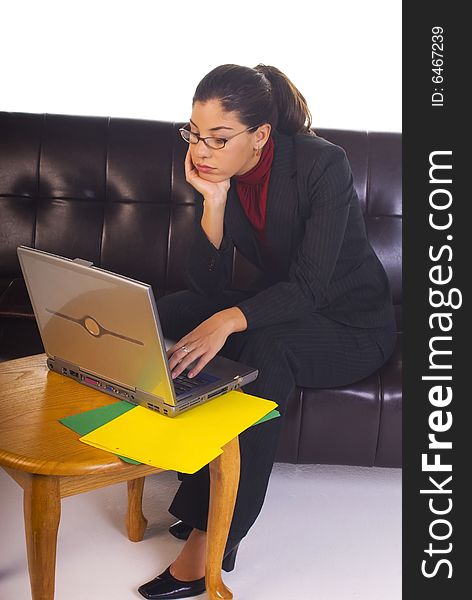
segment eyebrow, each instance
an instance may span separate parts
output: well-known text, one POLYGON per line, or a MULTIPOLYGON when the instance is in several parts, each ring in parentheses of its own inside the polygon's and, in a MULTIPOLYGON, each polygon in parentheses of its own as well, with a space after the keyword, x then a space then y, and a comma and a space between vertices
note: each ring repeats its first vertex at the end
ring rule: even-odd
MULTIPOLYGON (((222 126, 217 126, 219 127, 214 127, 209 130, 210 131, 215 131, 223 129, 230 130, 234 130, 234 128, 222 126)), ((199 129, 197 125, 190 119, 189 122, 194 125, 197 129, 199 129)))

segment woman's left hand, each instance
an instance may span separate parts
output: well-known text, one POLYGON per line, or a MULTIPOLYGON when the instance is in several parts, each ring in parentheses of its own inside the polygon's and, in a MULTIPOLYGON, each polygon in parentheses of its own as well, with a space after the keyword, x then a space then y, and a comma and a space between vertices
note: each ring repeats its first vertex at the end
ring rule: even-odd
POLYGON ((182 373, 192 362, 198 360, 189 373, 189 377, 195 377, 213 357, 221 350, 230 334, 247 329, 247 322, 241 310, 235 306, 216 313, 204 321, 170 348, 166 350, 173 379, 182 373))

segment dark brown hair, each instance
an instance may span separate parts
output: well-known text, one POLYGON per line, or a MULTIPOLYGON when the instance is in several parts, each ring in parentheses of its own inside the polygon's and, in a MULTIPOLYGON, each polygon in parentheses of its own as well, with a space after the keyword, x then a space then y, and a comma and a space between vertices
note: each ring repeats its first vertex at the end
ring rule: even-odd
POLYGON ((282 133, 291 135, 301 133, 313 134, 311 127, 311 115, 304 97, 287 76, 275 67, 260 64, 253 68, 246 67, 233 64, 225 64, 217 67, 211 71, 201 80, 196 89, 192 103, 218 99, 226 112, 236 111, 239 115, 239 120, 249 128, 254 128, 264 123, 270 123, 272 127, 282 133))

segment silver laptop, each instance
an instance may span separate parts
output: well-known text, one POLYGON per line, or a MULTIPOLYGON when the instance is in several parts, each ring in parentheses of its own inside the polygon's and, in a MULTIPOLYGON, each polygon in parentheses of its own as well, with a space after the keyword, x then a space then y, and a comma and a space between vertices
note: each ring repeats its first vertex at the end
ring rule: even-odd
POLYGON ((188 378, 186 374, 191 366, 174 381, 171 376, 166 351, 166 342, 162 333, 153 292, 150 285, 94 266, 91 262, 78 258, 73 260, 21 245, 16 249, 46 354, 49 369, 122 400, 126 400, 171 417, 214 397, 253 381, 258 375, 258 370, 219 356, 215 357, 195 378, 188 378))

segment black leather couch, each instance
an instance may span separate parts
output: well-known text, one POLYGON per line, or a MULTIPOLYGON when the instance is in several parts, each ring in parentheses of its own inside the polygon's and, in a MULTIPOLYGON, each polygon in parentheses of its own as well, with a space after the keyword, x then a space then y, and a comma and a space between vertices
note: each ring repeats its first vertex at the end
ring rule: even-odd
MULTIPOLYGON (((183 164, 186 148, 177 131, 183 124, 147 120, 2 112, 0 116, 0 361, 43 352, 42 346, 16 255, 16 246, 23 244, 71 258, 79 257, 90 260, 96 265, 150 283, 157 296, 183 288, 183 259, 192 235, 194 219, 193 189, 185 182, 183 164)), ((319 129, 317 134, 344 148, 351 163, 356 188, 364 210, 368 236, 390 279, 397 313, 398 343, 394 354, 380 371, 357 383, 332 389, 299 389, 290 401, 276 460, 282 462, 401 467, 401 364, 401 134, 319 129)), ((234 260, 233 287, 242 290, 250 278, 250 266, 237 252, 234 260)))

